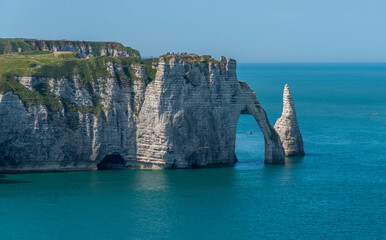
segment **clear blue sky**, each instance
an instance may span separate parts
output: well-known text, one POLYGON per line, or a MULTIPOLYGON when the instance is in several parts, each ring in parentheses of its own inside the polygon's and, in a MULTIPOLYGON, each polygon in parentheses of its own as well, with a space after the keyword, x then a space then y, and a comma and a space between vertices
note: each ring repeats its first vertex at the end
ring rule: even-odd
POLYGON ((217 58, 222 55, 234 58, 241 62, 351 62, 386 61, 386 0, 252 0, 248 1, 206 0, 146 0, 128 1, 68 0, 64 1, 42 0, 0 0, 0 37, 22 37, 44 39, 96 40, 117 41, 139 50, 143 56, 157 56, 170 51, 180 52, 184 51, 211 55, 217 58))

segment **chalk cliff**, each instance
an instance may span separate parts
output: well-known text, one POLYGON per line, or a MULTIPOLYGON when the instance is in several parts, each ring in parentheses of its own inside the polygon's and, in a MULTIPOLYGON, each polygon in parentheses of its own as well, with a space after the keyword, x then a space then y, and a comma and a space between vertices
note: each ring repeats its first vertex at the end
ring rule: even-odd
POLYGON ((237 159, 234 153, 237 123, 240 114, 250 114, 254 116, 264 135, 266 152, 265 162, 269 164, 284 163, 284 152, 279 138, 276 132, 269 122, 264 110, 258 101, 253 90, 244 82, 238 82, 236 75, 236 61, 224 58, 219 62, 197 62, 183 61, 178 57, 172 57, 168 63, 162 57, 158 64, 155 80, 147 87, 144 101, 137 122, 137 153, 135 165, 167 168, 172 167, 182 168, 189 167, 232 166, 237 159))
POLYGON ((121 167, 152 168, 175 168, 232 166, 237 160, 234 152, 237 122, 240 114, 252 114, 262 130, 266 145, 266 153, 265 162, 269 164, 284 163, 284 152, 278 135, 269 122, 264 110, 258 101, 253 90, 244 82, 238 82, 236 75, 236 62, 232 59, 217 61, 196 61, 182 60, 177 55, 168 59, 162 57, 154 66, 157 70, 155 78, 151 83, 143 66, 134 64, 127 66, 109 63, 108 67, 111 77, 101 78, 92 82, 92 93, 80 84, 82 78, 77 74, 70 79, 64 78, 21 77, 16 80, 25 87, 32 90, 44 86, 55 95, 60 97, 61 107, 54 111, 50 110, 43 104, 34 104, 26 105, 12 91, 0 94, 0 170, 43 170, 94 169, 107 156, 115 155, 122 157, 121 167), (123 85, 119 82, 128 67, 134 75, 131 84, 123 85), (95 108, 99 106, 101 111, 87 111, 88 107, 95 108), (67 106, 79 106, 74 109, 67 106), (96 103, 95 96, 99 99, 96 103))
POLYGON ((124 47, 121 43, 113 42, 104 42, 82 41, 56 40, 48 40, 26 39, 0 39, 0 54, 8 54, 14 52, 37 51, 64 51, 77 52, 80 58, 86 58, 100 56, 125 57, 134 56, 140 56, 138 51, 129 47, 124 47))
POLYGON ((283 146, 285 151, 285 156, 303 156, 304 154, 303 142, 297 120, 296 113, 293 100, 287 83, 284 88, 283 99, 283 109, 281 117, 277 120, 274 127, 279 135, 283 146))
MULTIPOLYGON (((22 77, 17 80, 32 92, 45 88, 60 99, 58 104, 44 104, 38 99, 31 103, 25 96, 21 97, 10 91, 0 95, 0 170, 50 170, 93 169, 106 156, 110 154, 118 154, 124 157, 125 162, 120 166, 125 167, 126 161, 135 159, 136 153, 136 121, 138 112, 144 99, 145 90, 149 80, 145 74, 144 66, 134 64, 125 66, 108 62, 107 67, 111 77, 97 79, 85 85, 81 76, 76 75, 69 79, 64 77, 60 78, 22 77), (131 81, 123 82, 124 76, 130 71, 133 75, 131 81)), ((29 90, 24 89, 28 94, 29 90)), ((52 98, 51 102, 56 99, 52 98)), ((26 96, 34 96, 30 94, 26 96)))
MULTIPOLYGON (((289 90, 285 90, 285 105, 282 116, 277 123, 279 135, 270 123, 264 110, 257 99, 254 91, 244 82, 236 80, 236 60, 222 58, 219 62, 208 56, 167 55, 147 62, 138 58, 122 60, 107 58, 92 60, 68 61, 72 64, 49 65, 37 70, 36 75, 30 76, 19 76, 9 75, 7 81, 0 84, 0 171, 83 170, 113 168, 183 168, 232 166, 237 160, 235 153, 236 127, 240 114, 252 114, 264 135, 265 145, 265 164, 284 164, 286 155, 293 147, 291 139, 295 138, 296 146, 300 148, 301 136, 297 125, 296 116, 289 90), (289 137, 281 137, 288 127, 291 131, 289 137), (88 72, 92 75, 84 75, 79 69, 88 72), (53 73, 42 75, 42 70, 53 73), (71 72, 61 76, 62 72, 71 72)), ((294 149, 295 153, 299 153, 299 149, 294 149)))

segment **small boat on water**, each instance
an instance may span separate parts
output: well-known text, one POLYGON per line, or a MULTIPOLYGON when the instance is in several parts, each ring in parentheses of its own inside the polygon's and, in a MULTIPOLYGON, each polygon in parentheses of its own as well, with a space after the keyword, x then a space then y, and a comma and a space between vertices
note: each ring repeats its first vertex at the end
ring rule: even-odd
POLYGON ((252 134, 252 131, 249 131, 249 134, 252 134))
POLYGON ((378 115, 378 113, 374 113, 371 115, 378 115))

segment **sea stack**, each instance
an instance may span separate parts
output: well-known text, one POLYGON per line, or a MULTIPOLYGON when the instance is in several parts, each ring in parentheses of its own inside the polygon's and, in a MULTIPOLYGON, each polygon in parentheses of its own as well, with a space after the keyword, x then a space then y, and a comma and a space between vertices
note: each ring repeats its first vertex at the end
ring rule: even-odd
POLYGON ((306 153, 304 153, 303 141, 298 124, 293 100, 287 83, 284 88, 283 99, 283 109, 281 117, 275 123, 274 127, 278 134, 281 140, 286 156, 302 156, 306 153))

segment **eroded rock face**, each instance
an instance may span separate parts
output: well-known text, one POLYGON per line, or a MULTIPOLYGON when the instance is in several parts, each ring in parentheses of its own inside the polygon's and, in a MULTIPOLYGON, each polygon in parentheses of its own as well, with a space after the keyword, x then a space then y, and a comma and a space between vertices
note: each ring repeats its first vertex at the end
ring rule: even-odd
POLYGON ((252 114, 263 132, 265 143, 265 164, 284 164, 285 155, 279 136, 268 120, 267 115, 257 99, 254 91, 244 82, 238 81, 236 75, 236 61, 224 58, 219 62, 195 62, 183 61, 176 56, 167 61, 162 57, 156 66, 157 72, 154 80, 149 83, 143 66, 131 66, 135 75, 131 84, 123 86, 119 80, 125 66, 114 64, 109 65, 111 77, 98 79, 92 82, 93 94, 89 93, 80 83, 81 78, 78 74, 71 79, 27 78, 18 78, 19 82, 32 90, 36 84, 48 84, 52 93, 58 96, 64 102, 81 105, 85 109, 93 106, 94 97, 98 97, 103 112, 99 115, 94 112, 72 111, 61 108, 57 111, 51 112, 43 105, 25 106, 18 96, 10 92, 0 95, 0 171, 95 169, 108 156, 120 156, 124 161, 123 167, 144 168, 178 168, 232 166, 237 160, 235 153, 235 146, 237 122, 240 114, 252 114))
POLYGON ((236 63, 233 59, 223 60, 220 64, 203 62, 197 63, 183 62, 177 57, 171 59, 169 64, 162 60, 158 64, 156 79, 147 88, 143 105, 137 123, 137 159, 135 165, 141 167, 178 168, 195 167, 232 166, 237 160, 235 156, 235 146, 237 122, 240 114, 253 114, 264 135, 266 152, 265 163, 270 164, 284 163, 284 151, 281 145, 280 139, 274 129, 270 124, 264 110, 258 101, 253 90, 244 82, 238 82, 236 75, 236 63))
POLYGON ((81 41, 59 40, 47 40, 25 39, 0 39, 0 43, 4 46, 0 52, 0 54, 8 54, 13 52, 34 51, 51 51, 55 52, 59 51, 67 51, 74 52, 78 53, 78 56, 82 58, 86 58, 98 56, 125 57, 134 56, 140 56, 138 51, 129 47, 125 47, 121 44, 116 42, 101 42, 81 41))
POLYGON ((61 97, 62 104, 66 102, 83 107, 77 111, 71 111, 61 108, 57 111, 49 111, 46 106, 41 104, 29 106, 25 106, 18 96, 10 92, 0 95, 0 171, 56 170, 95 169, 97 165, 106 156, 110 154, 119 154, 127 161, 134 160, 136 155, 135 141, 136 131, 136 117, 137 111, 133 104, 137 104, 140 108, 140 103, 143 99, 148 80, 141 74, 145 70, 140 66, 134 66, 136 76, 131 85, 124 85, 120 84, 117 77, 120 73, 121 66, 112 64, 112 74, 110 78, 100 79, 92 83, 94 94, 100 98, 100 104, 103 112, 98 115, 91 111, 84 111, 84 109, 93 107, 93 97, 80 83, 80 76, 76 75, 71 79, 40 78, 20 79, 20 83, 24 84, 27 88, 34 88, 36 84, 46 83, 54 94, 61 97))
POLYGON ((281 116, 276 122, 274 127, 279 135, 285 152, 285 156, 302 156, 305 154, 303 145, 303 141, 298 124, 294 104, 288 85, 286 84, 284 89, 283 98, 283 111, 281 116))

